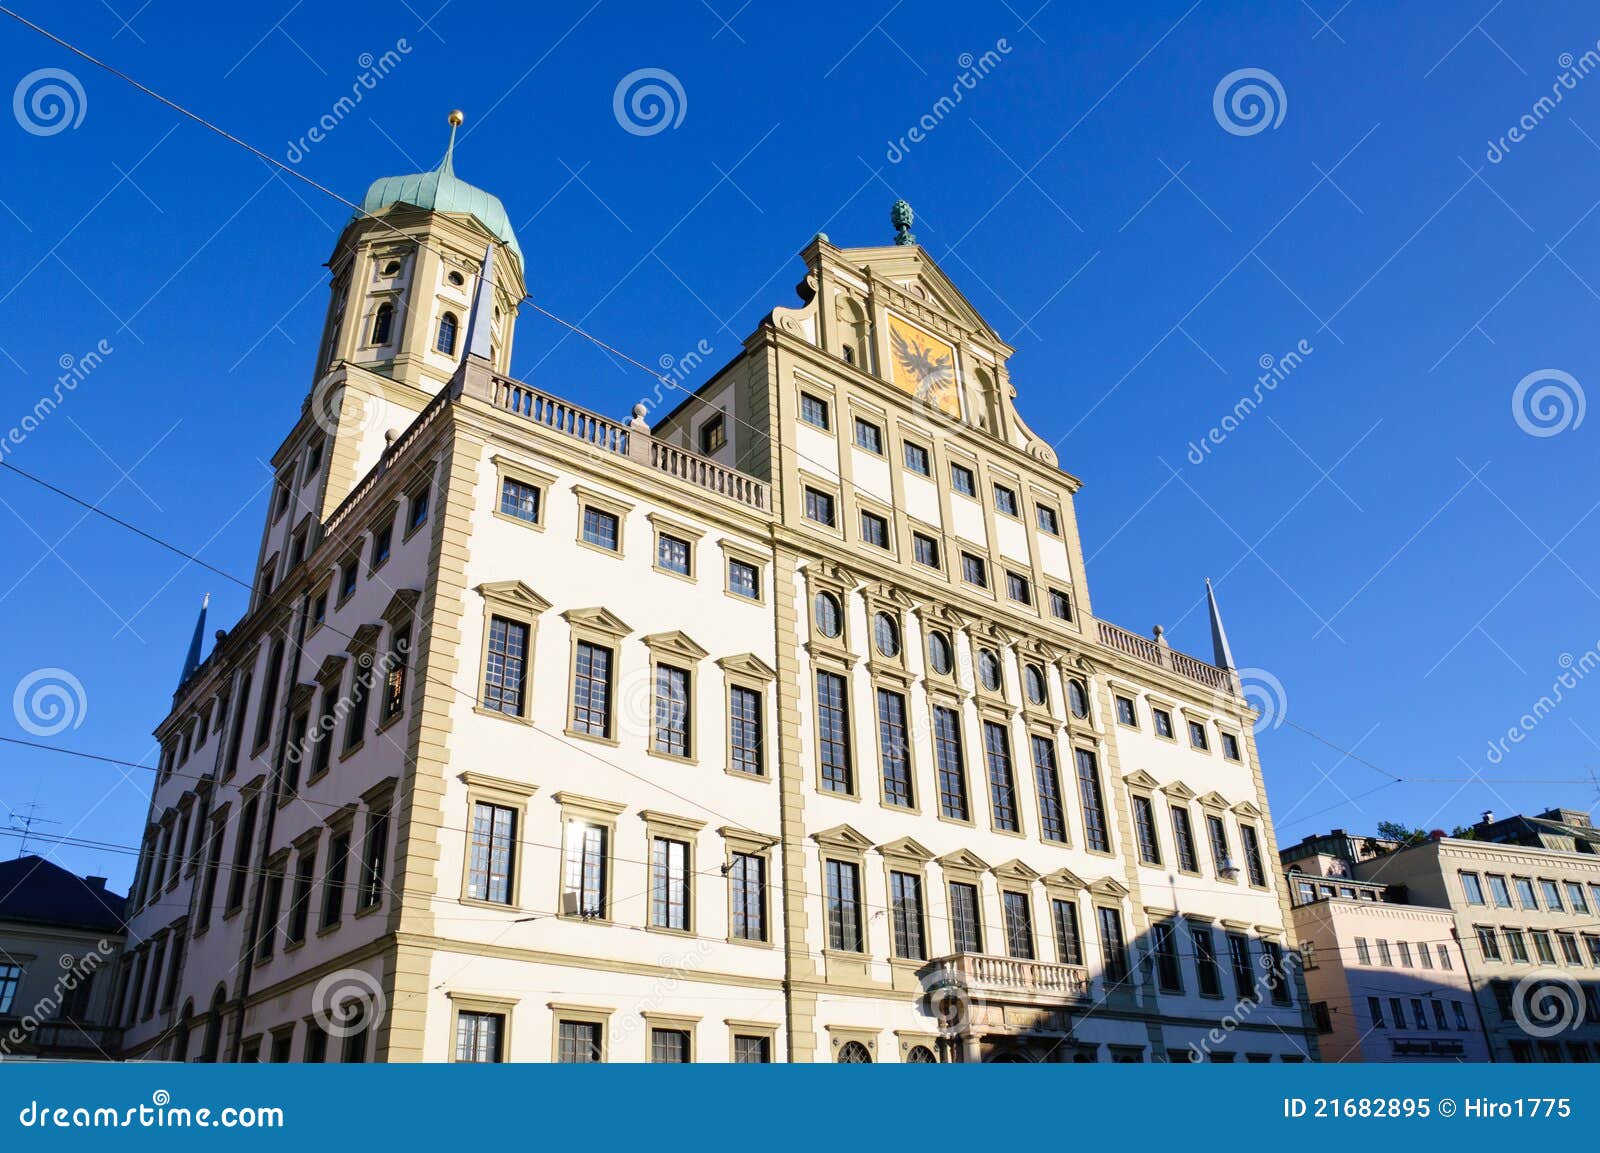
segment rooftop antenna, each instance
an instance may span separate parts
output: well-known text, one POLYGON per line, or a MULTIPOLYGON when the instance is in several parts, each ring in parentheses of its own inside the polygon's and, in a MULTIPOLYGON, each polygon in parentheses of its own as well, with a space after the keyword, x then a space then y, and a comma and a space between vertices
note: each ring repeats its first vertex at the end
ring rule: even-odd
POLYGON ((36 824, 58 824, 62 822, 38 816, 38 811, 41 807, 41 802, 33 801, 17 809, 12 809, 10 817, 11 828, 22 833, 16 857, 19 859, 27 853, 27 840, 36 824))

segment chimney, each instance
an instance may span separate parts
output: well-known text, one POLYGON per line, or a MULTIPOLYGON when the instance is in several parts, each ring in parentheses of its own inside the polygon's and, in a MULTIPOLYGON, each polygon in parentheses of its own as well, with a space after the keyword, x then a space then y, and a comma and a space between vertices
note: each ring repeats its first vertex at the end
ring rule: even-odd
POLYGON ((107 878, 100 876, 88 876, 83 879, 89 888, 98 891, 103 891, 107 883, 107 878))
POLYGON ((1481 816, 1480 825, 1486 826, 1492 824, 1495 818, 1495 813, 1491 810, 1484 810, 1481 816))

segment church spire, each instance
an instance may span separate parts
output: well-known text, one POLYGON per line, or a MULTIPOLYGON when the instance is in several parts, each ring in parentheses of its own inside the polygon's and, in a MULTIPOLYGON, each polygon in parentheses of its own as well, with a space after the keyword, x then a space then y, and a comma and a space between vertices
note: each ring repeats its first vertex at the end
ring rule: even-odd
POLYGON ((1213 664, 1231 672, 1236 668, 1210 579, 1206 578, 1206 587, 1213 647, 1213 664))
POLYGON ((201 661, 201 652, 209 602, 209 592, 204 597, 185 660, 179 683, 181 687, 195 672, 201 661))
POLYGON ((453 176, 453 153, 456 140, 457 130, 464 121, 464 113, 458 109, 450 112, 447 119, 450 126, 450 132, 447 148, 438 170, 442 175, 453 176))

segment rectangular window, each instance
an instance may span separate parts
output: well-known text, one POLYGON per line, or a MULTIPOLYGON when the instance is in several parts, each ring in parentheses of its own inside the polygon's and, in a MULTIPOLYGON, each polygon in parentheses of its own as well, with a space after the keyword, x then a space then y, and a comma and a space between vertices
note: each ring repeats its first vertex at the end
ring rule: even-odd
POLYGON ((1591 965, 1600 967, 1600 936, 1592 933, 1583 933, 1583 942, 1588 954, 1591 965))
POLYGON ((735 595, 754 600, 760 600, 760 576, 758 566, 732 558, 729 562, 728 575, 729 591, 735 595))
POLYGON ((1371 996, 1367 997, 1369 1015, 1374 1029, 1381 1029, 1386 1027, 1383 1013, 1382 1004, 1378 997, 1371 996))
POLYGON ((1226 937, 1229 951, 1229 955, 1236 991, 1240 1000, 1254 1000, 1254 975, 1250 956, 1249 939, 1242 934, 1228 933, 1226 937))
POLYGON ((1053 536, 1060 536, 1059 517, 1056 508, 1040 504, 1036 508, 1036 517, 1039 530, 1053 536))
POLYGON ((913 804, 912 777, 906 723, 906 698, 898 693, 880 689, 877 693, 877 699, 884 803, 910 808, 913 804))
POLYGON ((1004 725, 985 720, 983 729, 993 822, 996 830, 1016 832, 1021 830, 1016 806, 1014 780, 1008 734, 1004 725))
POLYGON ((1008 955, 1016 959, 1032 960, 1034 955, 1033 932, 1031 918, 1031 904, 1026 894, 1009 891, 1002 891, 1002 905, 1005 921, 1008 955))
POLYGON ((965 582, 981 588, 988 588, 988 582, 985 560, 972 554, 963 552, 961 557, 962 563, 962 577, 965 582))
POLYGON ((1448 948, 1444 944, 1437 945, 1437 953, 1440 964, 1440 968, 1444 970, 1449 970, 1453 969, 1453 963, 1452 956, 1448 948))
POLYGON ((330 839, 329 852, 323 879, 323 897, 320 922, 320 927, 325 929, 337 924, 342 918, 350 844, 350 834, 347 829, 333 834, 330 839))
POLYGON ((1565 887, 1569 906, 1574 913, 1589 914, 1589 906, 1585 894, 1583 886, 1577 882, 1565 882, 1565 887))
POLYGON ((1517 877, 1513 879, 1521 908, 1525 910, 1537 911, 1539 907, 1532 882, 1529 878, 1517 877))
POLYGON ((1431 1002, 1435 1026, 1439 1031, 1445 1031, 1449 1029, 1444 1002, 1434 998, 1431 1002))
POLYGON ((1250 884, 1259 887, 1265 887, 1267 883, 1258 831, 1254 825, 1241 823, 1240 830, 1242 845, 1246 861, 1247 873, 1250 884))
POLYGON ((678 537, 659 532, 657 542, 657 567, 687 577, 691 572, 691 547, 689 542, 678 537))
POLYGON ((757 776, 763 775, 763 726, 761 694, 755 690, 735 685, 730 687, 730 717, 731 765, 737 771, 757 776))
POLYGON ((930 568, 937 569, 941 568, 939 542, 932 537, 921 533, 913 533, 913 555, 916 562, 930 568))
POLYGON ((228 886, 226 909, 231 911, 242 907, 249 870, 249 856, 254 836, 258 801, 254 797, 244 805, 236 829, 236 840, 233 858, 233 867, 228 886))
POLYGON ((1466 1031, 1470 1028, 1463 1004, 1458 1001, 1452 1001, 1453 1014, 1457 1029, 1461 1031, 1466 1031))
POLYGON ((1388 941, 1384 939, 1378 939, 1377 943, 1379 956, 1381 964, 1385 966, 1393 966, 1393 957, 1391 947, 1388 941))
POLYGON ((825 861, 829 946, 832 950, 859 953, 864 951, 860 914, 860 890, 858 865, 830 859, 825 861))
POLYGON ((917 875, 891 871, 890 880, 895 955, 901 959, 926 960, 924 940, 921 880, 917 875))
POLYGON ((834 499, 831 495, 807 486, 804 492, 804 512, 807 519, 832 528, 835 524, 834 499))
POLYGON ((890 548, 888 519, 874 513, 862 511, 860 515, 860 534, 863 542, 884 549, 890 548))
POLYGON ((350 557, 344 563, 341 569, 340 578, 339 599, 341 603, 352 595, 356 590, 358 578, 358 560, 354 557, 350 557))
POLYGON ((1543 878, 1540 882, 1546 907, 1550 911, 1563 911, 1564 907, 1560 889, 1556 882, 1543 878))
POLYGON ((1482 954, 1485 960, 1500 961, 1502 957, 1498 936, 1494 928, 1486 926, 1476 926, 1476 932, 1482 954))
POLYGON ((690 1063, 691 1047, 691 1039, 688 1031, 678 1029, 652 1028, 650 1032, 650 1063, 690 1063))
POLYGON ((1033 735, 1030 740, 1040 814, 1040 836, 1044 840, 1063 844, 1067 842, 1067 828, 1061 796, 1055 743, 1052 737, 1033 735))
POLYGON ((1018 516, 1018 505, 1016 492, 1008 487, 998 484, 993 485, 995 507, 997 512, 1014 517, 1018 516))
POLYGON ((1417 953, 1421 966, 1425 969, 1430 969, 1434 968, 1433 956, 1432 952, 1427 943, 1424 942, 1417 945, 1417 953))
POLYGON ((363 654, 356 660, 352 676, 343 747, 345 753, 349 753, 364 742, 365 728, 374 671, 370 666, 370 654, 363 654))
POLYGON ((733 1039, 733 1063, 771 1063, 771 1038, 761 1035, 735 1035, 733 1039))
POLYGON ((1198 750, 1205 751, 1209 749, 1209 741, 1205 725, 1201 722, 1190 720, 1188 724, 1188 730, 1191 746, 1198 750))
POLYGON ((1206 825, 1216 873, 1219 878, 1226 878, 1227 874, 1234 871, 1225 825, 1222 816, 1209 813, 1206 817, 1206 825))
POLYGON ((699 431, 700 453, 708 455, 713 454, 722 448, 727 442, 726 421, 721 413, 701 424, 699 431))
POLYGON ((1118 722, 1129 727, 1137 728, 1137 716, 1135 703, 1132 698, 1122 695, 1115 695, 1114 702, 1118 722))
POLYGON ((380 567, 389 559, 392 549, 392 537, 393 531, 392 524, 386 524, 374 531, 369 569, 376 569, 380 567))
POLYGON ((1177 949, 1175 928, 1171 921, 1158 921, 1151 926, 1152 948, 1159 988, 1167 992, 1182 992, 1181 971, 1177 949))
POLYGON ((1413 961, 1411 949, 1409 943, 1400 940, 1396 945, 1400 959, 1401 966, 1409 968, 1413 966, 1413 961))
POLYGON ((468 897, 504 905, 512 905, 512 889, 517 847, 517 811, 509 807, 481 801, 474 804, 469 853, 468 897))
POLYGON ((927 447, 907 441, 903 446, 903 456, 905 467, 909 470, 923 476, 931 475, 930 455, 927 447))
POLYGON ((490 643, 483 673, 483 706, 492 712, 505 713, 510 716, 522 716, 528 670, 528 626, 519 620, 510 620, 505 617, 490 617, 490 643))
POLYGON ((608 863, 607 858, 608 829, 604 826, 574 819, 567 823, 562 914, 603 919, 607 916, 608 863))
POLYGON ((426 522, 429 509, 430 491, 425 487, 414 492, 410 495, 407 515, 407 533, 414 531, 426 522))
POLYGON ((1359 963, 1365 965, 1372 965, 1372 960, 1368 943, 1365 938, 1358 937, 1354 940, 1359 963))
POLYGON ((850 752, 850 736, 844 677, 831 672, 819 671, 816 678, 818 725, 819 777, 822 789, 849 794, 854 792, 850 752))
POLYGON ((1504 933, 1506 945, 1513 961, 1526 964, 1530 959, 1525 935, 1522 930, 1513 928, 1505 928, 1504 933))
POLYGON ((1010 600, 1025 605, 1032 605, 1031 582, 1019 573, 1007 571, 1007 594, 1010 600))
POLYGON ((1199 873, 1198 858, 1190 815, 1186 806, 1174 805, 1171 809, 1171 813, 1175 846, 1180 870, 1189 873, 1199 873))
POLYGON ((765 905, 766 873, 766 859, 760 855, 734 852, 729 870, 732 908, 732 936, 741 940, 765 942, 767 938, 765 905))
POLYGON ((676 757, 689 757, 691 748, 691 706, 689 696, 689 674, 687 670, 664 664, 658 664, 655 671, 654 684, 654 716, 652 746, 657 752, 676 757))
POLYGON ((1290 976, 1285 964, 1285 955, 1282 947, 1277 941, 1263 941, 1264 960, 1272 1002, 1276 1005, 1287 1006, 1292 1003, 1292 993, 1290 987, 1290 976))
POLYGON ((1508 884, 1506 879, 1503 875, 1487 874, 1491 896, 1496 907, 1505 908, 1512 908, 1513 904, 1508 884))
POLYGON ((365 833, 360 892, 360 908, 373 907, 381 902, 385 888, 388 834, 390 819, 389 809, 369 814, 365 833))
POLYGON ((1216 956, 1213 930, 1208 926, 1193 926, 1190 931, 1194 949, 1199 993, 1206 996, 1220 997, 1222 993, 1220 974, 1216 956))
POLYGON ((950 913, 953 949, 957 953, 982 953, 982 934, 978 890, 976 885, 964 882, 950 882, 949 887, 950 913))
POLYGON ((1092 750, 1080 749, 1074 750, 1084 817, 1086 846, 1093 851, 1110 852, 1110 840, 1106 820, 1103 796, 1096 757, 1092 750))
POLYGON ((877 455, 883 455, 883 433, 880 427, 859 417, 854 421, 855 442, 858 447, 877 455))
POLYGON ((1390 997, 1388 1001, 1391 1015, 1391 1022, 1396 1029, 1405 1029, 1405 1019, 1403 1003, 1399 997, 1390 997))
POLYGON ((559 1024, 557 1063, 597 1063, 603 1060, 602 1039, 602 1025, 596 1022, 561 1020, 559 1024))
POLYGON ((1125 942, 1120 911, 1114 908, 1102 906, 1097 909, 1104 978, 1108 985, 1119 985, 1128 978, 1129 973, 1125 942))
POLYGON ((576 732, 607 738, 611 737, 611 688, 613 653, 611 649, 587 642, 580 642, 577 646, 573 692, 573 710, 572 727, 576 732))
POLYGON ((1145 864, 1160 866, 1162 862, 1152 800, 1148 796, 1134 795, 1132 799, 1135 829, 1139 850, 1140 860, 1145 864))
POLYGON ((1051 901, 1059 963, 1067 965, 1083 965, 1083 953, 1077 906, 1074 901, 1057 898, 1051 901))
POLYGON ((411 645, 411 623, 407 621, 392 628, 387 671, 384 680, 384 693, 380 708, 380 717, 383 722, 390 722, 404 710, 408 676, 409 660, 411 645))
POLYGON ((830 429, 829 407, 827 401, 808 393, 802 393, 800 400, 800 414, 803 421, 825 431, 830 429))
POLYGON ((582 527, 582 539, 589 544, 612 552, 619 551, 619 519, 615 514, 590 506, 585 506, 583 510, 582 527))
MULTIPOLYGON (((1553 965, 1557 962, 1549 933, 1542 930, 1531 930, 1530 934, 1537 960, 1543 965, 1553 965)), ((1500 959, 1497 955, 1495 959, 1500 959)))
POLYGON ((1223 756, 1228 760, 1238 762, 1242 760, 1238 739, 1234 734, 1227 732, 1221 732, 1221 743, 1223 756))
POLYGON ((947 818, 960 821, 969 820, 959 716, 954 709, 936 705, 933 709, 933 744, 938 778, 941 814, 947 818))
POLYGON ((1466 872, 1461 872, 1459 876, 1465 900, 1469 905, 1480 906, 1485 904, 1485 897, 1480 878, 1476 873, 1466 872))
POLYGON ((1051 590, 1049 596, 1050 612, 1055 618, 1070 622, 1072 618, 1071 599, 1065 592, 1058 590, 1051 590))
POLYGON ((689 846, 685 842, 656 836, 652 841, 651 874, 651 924, 654 927, 688 932, 690 915, 688 870, 689 846))
POLYGON ((297 862, 286 931, 286 944, 292 945, 304 942, 307 934, 312 889, 316 860, 314 845, 310 849, 301 852, 297 862))
POLYGON ((498 1063, 503 1060, 502 1041, 504 1018, 501 1014, 461 1011, 457 1019, 455 1060, 460 1063, 498 1063))
POLYGON ((966 466, 952 463, 950 467, 952 489, 956 492, 974 498, 976 494, 976 483, 974 470, 966 466))
POLYGON ((533 524, 540 523, 542 492, 539 487, 510 478, 505 478, 502 483, 500 503, 500 512, 508 516, 533 524))
MULTIPOLYGON (((255 952, 257 962, 269 959, 273 955, 284 886, 284 876, 281 870, 275 869, 266 875, 264 882, 264 893, 262 897, 261 913, 255 952)), ((153 1001, 159 977, 159 972, 152 972, 151 995, 153 1001)), ((165 940, 160 947, 165 948, 165 940)))

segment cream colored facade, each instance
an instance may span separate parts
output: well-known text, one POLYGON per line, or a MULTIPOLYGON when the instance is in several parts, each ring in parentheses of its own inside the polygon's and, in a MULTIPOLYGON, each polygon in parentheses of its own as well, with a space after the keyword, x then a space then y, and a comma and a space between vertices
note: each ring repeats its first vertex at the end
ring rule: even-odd
POLYGON ((153 794, 121 1001, 130 1054, 194 1059, 539 1060, 1018 1060, 1317 1059, 1300 978, 1266 982, 1269 962, 1296 949, 1248 708, 1233 673, 1093 617, 1072 503, 1079 486, 1015 411, 1004 344, 918 246, 839 249, 820 236, 806 248, 801 306, 775 310, 728 366, 654 427, 608 420, 505 375, 523 279, 518 250, 477 216, 391 204, 348 226, 335 252, 328 329, 305 414, 283 443, 251 609, 182 687, 157 732, 167 750, 153 794), (903 387, 905 368, 943 350, 922 400, 903 387), (355 993, 370 1006, 353 1035, 337 1011, 355 993), (378 681, 363 715, 352 681, 372 669, 378 681))

